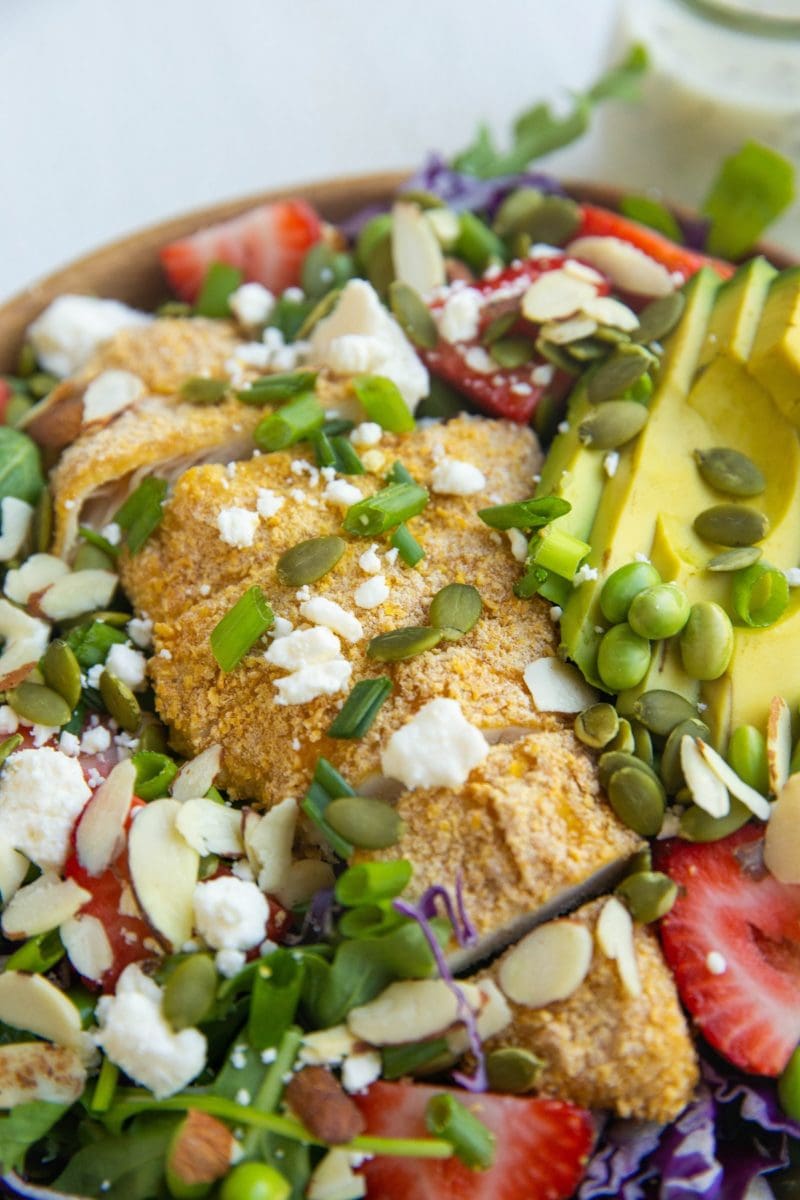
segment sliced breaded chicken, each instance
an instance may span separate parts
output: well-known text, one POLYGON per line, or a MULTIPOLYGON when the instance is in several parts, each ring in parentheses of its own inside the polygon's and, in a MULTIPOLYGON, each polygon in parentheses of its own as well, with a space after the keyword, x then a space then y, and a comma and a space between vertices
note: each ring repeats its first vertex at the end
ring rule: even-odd
MULTIPOLYGON (((699 1076, 697 1058, 671 975, 651 927, 635 924, 633 931, 633 944, 641 987, 640 995, 632 995, 623 984, 617 964, 595 944, 588 973, 573 994, 544 1008, 532 1008, 509 999, 514 1022, 485 1044, 487 1051, 512 1046, 532 1051, 544 1064, 536 1082, 536 1091, 568 1100, 589 1108, 614 1110, 621 1116, 665 1123, 675 1119, 691 1098, 699 1076)), ((569 917, 569 923, 583 925, 594 937, 599 916, 606 898, 585 905, 569 917)), ((477 978, 501 979, 503 966, 518 949, 514 946, 477 978)))

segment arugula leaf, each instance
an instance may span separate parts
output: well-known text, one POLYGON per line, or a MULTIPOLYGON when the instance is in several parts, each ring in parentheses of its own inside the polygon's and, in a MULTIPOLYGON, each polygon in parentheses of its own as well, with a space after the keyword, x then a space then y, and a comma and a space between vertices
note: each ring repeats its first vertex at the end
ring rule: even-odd
POLYGON ((594 105, 608 99, 632 100, 636 96, 638 81, 649 63, 644 46, 635 45, 623 61, 604 75, 585 93, 572 94, 572 109, 565 116, 558 116, 547 102, 539 102, 519 116, 513 126, 513 142, 506 153, 498 149, 488 128, 481 124, 473 142, 452 160, 454 169, 482 178, 488 178, 522 171, 534 160, 574 141, 586 131, 594 105))
POLYGON ((68 1109, 70 1105, 39 1101, 19 1105, 8 1113, 0 1118, 0 1167, 5 1171, 22 1168, 26 1154, 31 1146, 45 1136, 68 1109))
POLYGON ((620 211, 623 215, 663 234, 679 244, 683 243, 684 239, 682 231, 677 221, 673 215, 664 205, 648 196, 636 194, 623 197, 619 205, 620 211))
POLYGON ((161 1194, 167 1152, 175 1129, 182 1119, 181 1114, 167 1116, 160 1114, 136 1119, 125 1133, 99 1138, 78 1150, 53 1185, 56 1189, 89 1197, 101 1197, 105 1200, 151 1200, 161 1194))
POLYGON ((711 221, 706 247, 710 253, 726 258, 739 259, 750 249, 769 225, 791 204, 795 197, 795 172, 791 163, 772 148, 751 140, 745 143, 739 151, 725 159, 703 204, 702 211, 711 221))

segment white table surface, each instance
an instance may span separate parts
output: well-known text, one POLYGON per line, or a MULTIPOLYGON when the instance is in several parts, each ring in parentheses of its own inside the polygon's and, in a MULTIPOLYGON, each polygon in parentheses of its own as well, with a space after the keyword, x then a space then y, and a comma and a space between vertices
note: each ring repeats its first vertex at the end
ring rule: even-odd
MULTIPOLYGON (((158 219, 237 194, 332 175, 414 165, 434 146, 451 153, 465 146, 481 117, 502 135, 517 112, 539 98, 557 98, 592 81, 610 55, 617 0, 338 0, 0 0, 0 205, 0 300, 82 252, 158 219)), ((594 165, 592 137, 545 160, 549 168, 581 175, 594 165)))

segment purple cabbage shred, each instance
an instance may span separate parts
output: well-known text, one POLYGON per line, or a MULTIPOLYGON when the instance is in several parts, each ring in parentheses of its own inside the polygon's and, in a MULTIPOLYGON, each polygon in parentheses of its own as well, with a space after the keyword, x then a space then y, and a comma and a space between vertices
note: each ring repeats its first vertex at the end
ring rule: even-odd
POLYGON ((437 915, 437 901, 441 900, 444 906, 447 918, 452 926, 457 940, 461 947, 474 945, 477 940, 477 931, 467 914, 463 896, 463 887, 461 873, 459 872, 456 879, 454 904, 449 892, 443 885, 432 885, 423 893, 418 905, 419 910, 430 920, 437 915))

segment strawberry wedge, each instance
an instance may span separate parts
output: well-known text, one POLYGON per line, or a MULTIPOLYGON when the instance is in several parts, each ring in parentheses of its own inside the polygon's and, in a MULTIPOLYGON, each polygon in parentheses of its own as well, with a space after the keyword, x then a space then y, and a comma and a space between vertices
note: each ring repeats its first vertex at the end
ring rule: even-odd
POLYGON ((705 266, 710 266, 725 280, 734 273, 735 268, 729 263, 686 248, 648 227, 612 211, 595 205, 583 204, 581 208, 582 218, 581 225, 573 235, 574 240, 585 237, 613 237, 628 242, 673 273, 679 274, 685 281, 705 266))
POLYGON ((277 294, 288 287, 299 284, 301 264, 308 249, 321 238, 322 224, 315 210, 302 199, 265 204, 229 221, 208 227, 164 247, 160 252, 161 263, 171 287, 180 298, 190 303, 196 300, 208 267, 214 262, 224 262, 242 271, 245 281, 260 283, 277 294))
POLYGON ((669 874, 679 886, 679 898, 660 924, 662 946, 683 1002, 701 1033, 730 1063, 752 1074, 775 1076, 783 1070, 800 1040, 800 886, 781 884, 764 868, 761 857, 763 831, 755 826, 748 826, 718 843, 694 844, 675 840, 657 845, 654 856, 658 869, 669 874))
POLYGON ((495 1160, 489 1170, 472 1170, 455 1157, 444 1160, 400 1158, 381 1155, 367 1161, 362 1169, 367 1180, 369 1200, 564 1200, 573 1194, 582 1177, 594 1140, 595 1130, 591 1114, 571 1104, 554 1100, 491 1094, 471 1095, 463 1091, 412 1084, 377 1082, 364 1093, 353 1097, 367 1121, 367 1135, 412 1138, 427 1136, 424 1111, 430 1098, 448 1090, 495 1134, 495 1160))

